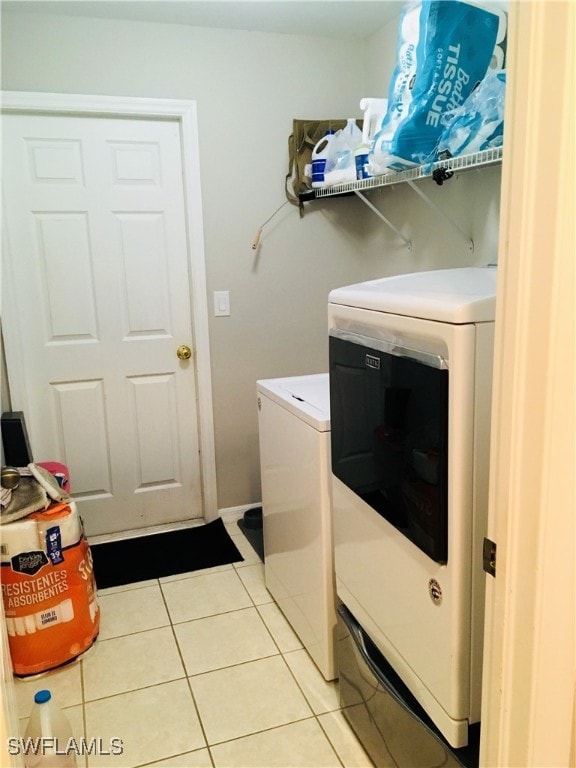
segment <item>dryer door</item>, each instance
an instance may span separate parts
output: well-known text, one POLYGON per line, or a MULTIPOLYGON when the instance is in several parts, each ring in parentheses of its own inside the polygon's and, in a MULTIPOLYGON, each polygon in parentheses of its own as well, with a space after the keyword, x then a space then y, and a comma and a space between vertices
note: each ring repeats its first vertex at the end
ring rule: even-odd
POLYGON ((449 378, 446 361, 442 357, 355 334, 333 330, 330 334, 330 385, 332 472, 337 477, 425 553, 439 563, 447 562, 448 542, 447 533, 448 391, 449 378))

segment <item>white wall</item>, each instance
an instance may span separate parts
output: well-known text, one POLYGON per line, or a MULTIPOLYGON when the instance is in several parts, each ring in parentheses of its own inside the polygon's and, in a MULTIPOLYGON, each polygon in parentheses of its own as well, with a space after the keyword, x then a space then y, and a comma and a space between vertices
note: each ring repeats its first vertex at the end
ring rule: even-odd
POLYGON ((259 502, 260 490, 255 383, 256 379, 327 371, 326 300, 331 288, 383 275, 433 268, 485 263, 496 257, 499 169, 452 180, 441 189, 429 181, 420 182, 475 240, 474 252, 430 212, 411 189, 396 187, 373 193, 371 198, 414 243, 409 252, 369 209, 355 198, 325 199, 308 206, 302 220, 293 206, 285 206, 265 228, 258 253, 250 248, 257 229, 284 201, 283 184, 287 166, 287 141, 293 118, 360 117, 359 102, 363 96, 385 96, 396 55, 396 20, 366 41, 205 29, 184 26, 5 12, 2 25, 2 88, 16 90, 195 99, 198 105, 206 264, 209 306, 213 290, 230 290, 232 312, 230 318, 210 318, 218 497, 219 508, 259 502))
POLYGON ((341 207, 341 201, 331 201, 300 219, 297 208, 287 205, 265 228, 258 254, 250 248, 257 229, 284 200, 284 179, 288 163, 287 140, 294 117, 359 116, 358 96, 364 76, 360 43, 296 36, 204 29, 173 25, 5 13, 2 27, 3 89, 195 99, 198 105, 207 277, 210 304, 212 290, 231 290, 232 317, 210 320, 219 508, 249 503, 260 500, 255 382, 258 378, 326 371, 326 297, 331 287, 356 281, 362 277, 362 238, 356 204, 341 207), (343 238, 334 222, 342 213, 349 230, 343 238))

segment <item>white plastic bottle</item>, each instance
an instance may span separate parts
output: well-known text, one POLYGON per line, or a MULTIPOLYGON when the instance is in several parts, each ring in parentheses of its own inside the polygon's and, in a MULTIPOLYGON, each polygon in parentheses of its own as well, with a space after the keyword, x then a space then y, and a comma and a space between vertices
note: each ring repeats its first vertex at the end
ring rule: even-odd
POLYGON ((388 98, 375 98, 365 97, 360 102, 360 108, 364 113, 362 136, 362 144, 370 145, 375 136, 380 130, 383 118, 386 114, 388 106, 388 98))
POLYGON ((67 718, 52 698, 50 691, 46 690, 39 690, 34 697, 34 703, 27 728, 25 732, 23 744, 24 750, 24 761, 26 768, 68 768, 77 766, 76 753, 74 747, 72 729, 67 718))
POLYGON ((346 125, 342 130, 344 134, 348 137, 348 141, 351 147, 355 147, 362 139, 362 133, 361 129, 357 125, 356 118, 348 118, 346 125))
POLYGON ((311 187, 316 188, 324 186, 325 178, 326 162, 329 156, 330 146, 334 138, 334 131, 328 130, 325 135, 314 147, 311 154, 312 162, 312 178, 311 187))
POLYGON ((348 118, 345 126, 334 135, 334 139, 331 143, 325 169, 324 177, 325 185, 330 186, 334 184, 347 183, 356 180, 356 171, 354 150, 361 141, 362 133, 356 122, 356 118, 348 118))
POLYGON ((361 143, 362 137, 362 133, 356 122, 356 118, 348 118, 346 125, 336 134, 333 146, 331 148, 326 170, 329 171, 335 169, 339 171, 345 171, 347 168, 351 173, 351 179, 342 179, 342 181, 353 180, 356 176, 354 158, 354 149, 361 143))

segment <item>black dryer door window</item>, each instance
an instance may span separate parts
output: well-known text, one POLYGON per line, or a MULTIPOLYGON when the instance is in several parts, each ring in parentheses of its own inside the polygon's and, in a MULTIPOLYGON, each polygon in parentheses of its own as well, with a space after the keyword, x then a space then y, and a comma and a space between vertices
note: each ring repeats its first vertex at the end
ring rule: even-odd
POLYGON ((448 371, 442 358, 359 336, 348 335, 343 338, 330 335, 330 387, 332 471, 339 479, 430 557, 441 564, 447 560, 448 371))

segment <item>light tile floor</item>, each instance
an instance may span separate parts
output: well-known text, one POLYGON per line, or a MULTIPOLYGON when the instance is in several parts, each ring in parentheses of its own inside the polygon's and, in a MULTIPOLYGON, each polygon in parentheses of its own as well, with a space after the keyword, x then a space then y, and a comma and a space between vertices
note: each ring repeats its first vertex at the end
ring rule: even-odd
POLYGON ((373 766, 339 710, 337 682, 326 683, 264 586, 264 566, 233 520, 225 525, 245 560, 235 564, 100 591, 101 629, 98 641, 80 662, 36 679, 16 682, 16 698, 23 732, 35 690, 48 687, 71 721, 75 737, 93 745, 91 752, 78 760, 82 768, 123 768, 145 766, 180 768, 338 768, 365 768, 373 766))

